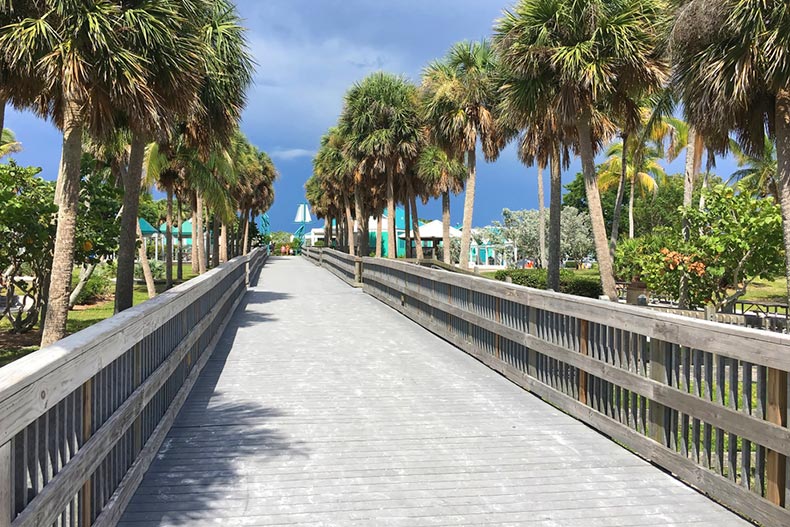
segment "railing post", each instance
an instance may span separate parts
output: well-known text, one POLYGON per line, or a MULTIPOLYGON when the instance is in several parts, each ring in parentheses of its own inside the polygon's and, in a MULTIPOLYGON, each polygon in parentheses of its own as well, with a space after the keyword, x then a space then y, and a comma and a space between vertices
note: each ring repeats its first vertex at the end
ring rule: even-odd
MULTIPOLYGON (((538 379, 538 367, 537 354, 534 349, 528 348, 528 375, 533 378, 538 379)), ((528 334, 536 338, 537 334, 537 309, 533 306, 528 306, 528 334)))
MULTIPOLYGON (((787 372, 768 367, 767 372, 767 397, 766 420, 783 427, 787 425, 788 399, 787 401, 788 381, 787 372)), ((785 457, 776 451, 768 450, 766 456, 766 499, 779 506, 784 506, 786 502, 787 465, 785 457)))
POLYGON ((12 443, 9 441, 0 446, 0 527, 9 527, 11 523, 13 513, 12 492, 13 480, 12 451, 12 443))
MULTIPOLYGON (((663 384, 668 384, 667 343, 653 338, 650 343, 650 378, 663 384)), ((650 438, 668 447, 666 421, 666 408, 661 404, 651 400, 649 404, 650 438)))
MULTIPOLYGON (((589 355, 588 343, 589 327, 589 321, 583 318, 580 322, 580 348, 579 350, 580 354, 585 356, 589 355)), ((578 388, 579 396, 579 401, 586 406, 588 402, 587 385, 588 387, 588 375, 586 371, 579 369, 579 384, 578 388)))
MULTIPOLYGON (((82 446, 90 439, 92 433, 92 425, 93 377, 84 383, 82 389, 82 446)), ((80 496, 80 505, 79 509, 80 521, 80 525, 84 527, 88 527, 93 523, 92 512, 92 477, 88 477, 84 482, 80 496)))
POLYGON ((363 263, 361 257, 356 257, 354 262, 355 272, 354 270, 355 278, 355 284, 362 284, 363 263))

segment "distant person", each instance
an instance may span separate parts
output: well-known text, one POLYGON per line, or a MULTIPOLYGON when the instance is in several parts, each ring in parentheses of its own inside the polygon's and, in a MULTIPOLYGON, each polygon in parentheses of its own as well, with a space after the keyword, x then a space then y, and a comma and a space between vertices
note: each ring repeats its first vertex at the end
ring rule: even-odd
POLYGON ((285 256, 286 254, 286 247, 287 246, 283 245, 281 247, 281 256, 285 256))

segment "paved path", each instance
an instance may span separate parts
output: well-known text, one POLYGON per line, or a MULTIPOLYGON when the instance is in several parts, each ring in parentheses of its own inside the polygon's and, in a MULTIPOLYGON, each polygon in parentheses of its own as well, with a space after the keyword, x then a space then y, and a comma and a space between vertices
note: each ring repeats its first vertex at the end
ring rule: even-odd
POLYGON ((748 525, 739 518, 575 420, 539 400, 385 306, 304 260, 273 258, 261 274, 261 283, 251 290, 227 330, 123 518, 121 526, 229 525, 378 526, 500 525, 587 526, 748 525))

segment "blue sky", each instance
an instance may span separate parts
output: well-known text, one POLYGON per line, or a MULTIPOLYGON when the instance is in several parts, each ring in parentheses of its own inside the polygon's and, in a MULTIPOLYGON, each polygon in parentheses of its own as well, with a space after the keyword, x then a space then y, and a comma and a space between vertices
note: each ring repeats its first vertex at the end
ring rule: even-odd
MULTIPOLYGON (((249 101, 241 127, 251 141, 271 155, 282 175, 276 186, 276 202, 270 213, 273 229, 293 231, 298 227, 292 223, 298 205, 304 198, 304 184, 311 172, 311 158, 324 131, 335 123, 342 108, 342 97, 349 86, 374 71, 385 70, 404 75, 417 82, 424 67, 433 60, 442 56, 454 42, 465 39, 478 40, 489 36, 494 22, 512 2, 496 0, 401 0, 386 2, 361 0, 236 0, 249 32, 250 47, 257 63, 255 81, 249 92, 249 101)), ((520 165, 511 146, 495 164, 479 163, 474 224, 482 226, 500 218, 502 208, 520 209, 537 207, 536 170, 520 165)), ((41 166, 46 179, 55 179, 60 155, 61 135, 52 125, 31 115, 8 109, 5 127, 13 129, 25 150, 15 158, 22 164, 41 166)), ((441 218, 440 203, 433 202, 419 208, 421 218, 441 218)), ((462 220, 462 194, 452 201, 452 220, 454 224, 462 220)), ((577 160, 563 176, 568 182, 581 168, 577 160)), ((718 172, 726 175, 732 171, 732 162, 721 160, 718 172)), ((683 170, 681 158, 668 169, 674 173, 683 170)))

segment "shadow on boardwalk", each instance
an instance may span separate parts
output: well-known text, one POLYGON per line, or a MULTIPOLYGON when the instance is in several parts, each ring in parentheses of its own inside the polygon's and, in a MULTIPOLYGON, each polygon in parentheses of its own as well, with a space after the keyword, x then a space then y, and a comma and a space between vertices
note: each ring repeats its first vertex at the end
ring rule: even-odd
POLYGON ((238 385, 232 378, 243 373, 238 370, 244 367, 230 355, 243 329, 274 322, 277 318, 265 312, 267 304, 288 299, 290 295, 270 292, 249 291, 191 393, 119 525, 189 525, 212 516, 212 511, 238 508, 241 513, 248 504, 247 488, 257 488, 255 468, 275 459, 286 457, 302 458, 309 457, 309 451, 304 442, 287 437, 270 425, 272 420, 289 416, 287 411, 260 404, 252 398, 227 388, 238 385), (221 381, 226 385, 226 389, 217 388, 221 381))

